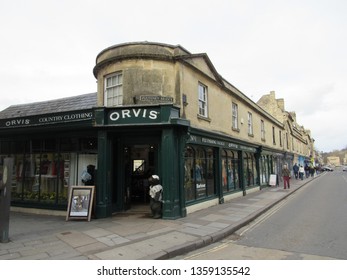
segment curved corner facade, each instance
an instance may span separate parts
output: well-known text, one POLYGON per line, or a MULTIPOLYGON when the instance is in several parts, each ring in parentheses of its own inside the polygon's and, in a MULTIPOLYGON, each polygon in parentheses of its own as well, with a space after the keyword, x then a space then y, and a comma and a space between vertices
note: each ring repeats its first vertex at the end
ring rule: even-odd
MULTIPOLYGON (((257 104, 220 76, 206 54, 192 54, 180 46, 146 42, 137 42, 112 46, 98 54, 93 72, 97 80, 97 92, 68 99, 52 100, 46 104, 52 111, 38 114, 33 109, 32 104, 12 106, 0 113, 1 155, 9 154, 15 157, 17 177, 12 189, 12 206, 64 209, 69 186, 81 184, 80 175, 89 164, 95 167, 94 183, 96 190, 94 216, 100 218, 148 204, 148 178, 153 174, 159 174, 163 187, 163 219, 177 219, 199 209, 222 203, 234 197, 258 190, 263 186, 268 186, 271 173, 279 176, 282 164, 287 163, 291 167, 294 162, 310 160, 313 152, 313 140, 307 132, 297 128, 295 118, 284 110, 284 104, 275 99, 274 92, 269 95, 270 100, 279 111, 278 117, 265 106, 269 101, 257 104), (24 137, 18 140, 18 134, 24 137)), ((34 107, 46 105, 36 102, 34 107)))

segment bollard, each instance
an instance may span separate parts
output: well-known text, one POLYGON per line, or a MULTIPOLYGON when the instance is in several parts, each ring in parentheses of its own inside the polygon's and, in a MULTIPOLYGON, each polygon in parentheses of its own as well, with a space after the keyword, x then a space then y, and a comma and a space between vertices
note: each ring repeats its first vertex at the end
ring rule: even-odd
POLYGON ((13 158, 5 158, 3 161, 2 173, 0 179, 0 242, 5 243, 9 241, 9 217, 10 211, 11 189, 12 180, 13 166, 13 158))

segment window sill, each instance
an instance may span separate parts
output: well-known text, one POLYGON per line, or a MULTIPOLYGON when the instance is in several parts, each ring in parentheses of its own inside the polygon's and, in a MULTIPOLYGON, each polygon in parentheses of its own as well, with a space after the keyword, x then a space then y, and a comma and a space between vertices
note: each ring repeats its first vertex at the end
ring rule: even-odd
POLYGON ((211 119, 209 118, 198 114, 197 117, 199 119, 209 122, 211 122, 211 119))
POLYGON ((248 134, 248 136, 254 138, 254 134, 248 134))
POLYGON ((232 131, 238 132, 239 133, 241 131, 239 130, 241 129, 232 127, 232 131))

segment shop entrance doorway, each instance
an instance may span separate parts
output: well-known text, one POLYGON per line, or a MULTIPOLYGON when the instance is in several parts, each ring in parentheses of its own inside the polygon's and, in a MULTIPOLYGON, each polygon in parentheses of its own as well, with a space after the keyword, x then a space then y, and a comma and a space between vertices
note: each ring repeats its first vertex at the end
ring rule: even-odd
POLYGON ((125 171, 124 176, 125 186, 125 210, 140 211, 144 209, 147 213, 149 204, 149 188, 148 179, 151 175, 156 174, 157 166, 157 146, 153 144, 139 144, 126 146, 124 148, 125 171))

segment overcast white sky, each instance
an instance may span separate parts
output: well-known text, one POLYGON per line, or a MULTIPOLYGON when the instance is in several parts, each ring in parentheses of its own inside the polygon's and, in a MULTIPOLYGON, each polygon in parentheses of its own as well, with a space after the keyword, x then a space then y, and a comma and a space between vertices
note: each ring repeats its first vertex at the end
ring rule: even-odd
POLYGON ((0 32, 1 36, 0 53, 1 62, 0 73, 0 111, 11 105, 47 100, 87 93, 96 92, 96 81, 92 73, 97 54, 111 45, 135 41, 150 41, 182 46, 192 53, 207 53, 219 74, 256 102, 262 95, 274 90, 277 98, 284 98, 286 111, 296 111, 298 123, 311 130, 317 149, 326 152, 347 147, 347 127, 346 123, 347 97, 347 15, 347 1, 343 0, 212 0, 170 0, 55 0, 0 0, 0 32))

